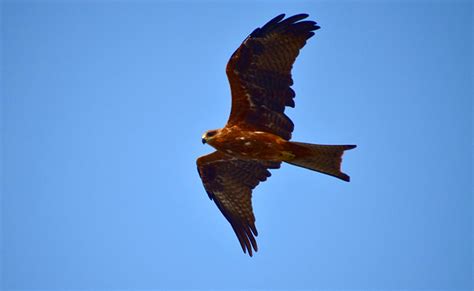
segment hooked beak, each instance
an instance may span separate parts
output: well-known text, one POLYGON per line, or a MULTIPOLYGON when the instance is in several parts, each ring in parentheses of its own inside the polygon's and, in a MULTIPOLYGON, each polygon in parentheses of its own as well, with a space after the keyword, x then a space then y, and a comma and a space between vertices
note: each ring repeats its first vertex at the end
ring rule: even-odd
POLYGON ((202 138, 202 144, 206 144, 207 142, 205 138, 202 138))

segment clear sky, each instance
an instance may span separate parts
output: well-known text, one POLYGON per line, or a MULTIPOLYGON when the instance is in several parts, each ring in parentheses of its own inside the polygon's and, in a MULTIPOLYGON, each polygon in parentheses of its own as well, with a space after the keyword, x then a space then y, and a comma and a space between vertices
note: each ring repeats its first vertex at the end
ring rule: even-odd
POLYGON ((472 187, 473 5, 464 1, 392 1, 381 4, 374 1, 203 2, 115 1, 3 1, 1 18, 2 30, 2 279, 3 289, 86 289, 367 289, 472 289, 472 187), (358 148, 345 154, 343 170, 351 176, 351 183, 285 164, 254 191, 253 204, 257 220, 259 251, 253 258, 243 254, 232 229, 205 192, 195 167, 196 158, 213 150, 200 142, 203 131, 224 126, 230 109, 230 94, 225 72, 227 59, 251 31, 280 13, 293 14, 305 12, 322 27, 299 55, 293 70, 296 108, 286 111, 295 123, 294 140, 327 144, 358 144, 358 148))

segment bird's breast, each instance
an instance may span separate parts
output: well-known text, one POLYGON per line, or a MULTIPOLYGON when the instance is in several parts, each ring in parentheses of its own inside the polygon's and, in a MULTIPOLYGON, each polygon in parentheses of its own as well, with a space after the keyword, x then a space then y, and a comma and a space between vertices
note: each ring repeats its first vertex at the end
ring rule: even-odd
POLYGON ((261 160, 282 161, 282 154, 286 149, 287 141, 278 136, 266 132, 250 131, 234 131, 219 137, 213 145, 216 149, 224 152, 227 154, 243 159, 256 159, 261 160))

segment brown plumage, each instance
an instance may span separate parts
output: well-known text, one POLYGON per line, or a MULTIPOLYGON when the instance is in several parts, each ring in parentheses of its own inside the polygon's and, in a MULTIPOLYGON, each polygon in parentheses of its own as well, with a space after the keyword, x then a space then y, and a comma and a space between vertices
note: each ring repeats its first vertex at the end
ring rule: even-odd
POLYGON ((252 257, 252 249, 257 251, 255 219, 251 203, 252 190, 271 175, 268 169, 277 169, 284 162, 334 176, 349 182, 349 176, 341 172, 340 168, 344 151, 355 147, 355 145, 319 145, 289 141, 295 125, 284 112, 286 106, 294 107, 295 92, 290 87, 293 83, 291 71, 294 62, 300 50, 319 27, 314 21, 301 21, 309 15, 300 14, 284 19, 285 14, 280 14, 262 27, 254 30, 234 53, 228 62, 226 70, 232 93, 232 107, 229 119, 225 127, 221 129, 208 131, 202 136, 202 141, 214 147, 217 151, 197 159, 198 171, 208 195, 216 204, 233 228, 244 252, 248 252, 252 257))

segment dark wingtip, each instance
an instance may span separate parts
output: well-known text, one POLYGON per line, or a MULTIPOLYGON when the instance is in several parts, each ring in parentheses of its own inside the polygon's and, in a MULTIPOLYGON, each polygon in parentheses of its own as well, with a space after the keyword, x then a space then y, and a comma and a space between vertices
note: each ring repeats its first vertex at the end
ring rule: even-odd
POLYGON ((251 226, 250 227, 252 231, 254 236, 256 237, 258 236, 258 232, 254 223, 253 223, 249 225, 251 226))
MULTIPOLYGON (((248 255, 251 257, 253 257, 253 253, 252 248, 249 248, 248 251, 248 255)), ((254 248, 254 252, 257 252, 258 251, 258 247, 256 245, 254 248)), ((246 253, 245 249, 244 252, 245 253, 246 253)))
MULTIPOLYGON (((272 30, 277 29, 287 29, 293 25, 304 23, 307 25, 311 23, 311 27, 306 27, 305 30, 312 31, 316 30, 320 28, 320 26, 316 25, 317 23, 313 21, 308 21, 298 22, 310 16, 305 13, 296 14, 285 19, 285 15, 286 14, 282 13, 273 18, 260 28, 256 28, 250 35, 250 37, 260 37, 272 30)), ((308 39, 313 35, 308 35, 308 39)))
POLYGON ((349 150, 353 149, 357 147, 357 145, 346 145, 344 150, 349 150))
POLYGON ((272 28, 280 22, 285 16, 285 14, 279 14, 266 23, 265 25, 260 28, 255 29, 251 34, 250 36, 254 37, 258 37, 259 36, 266 31, 272 28))
POLYGON ((247 246, 248 252, 248 254, 251 258, 253 256, 252 247, 253 246, 247 246))
POLYGON ((262 28, 263 29, 268 27, 281 21, 285 16, 285 14, 283 13, 281 14, 280 14, 273 18, 265 24, 262 28))
POLYGON ((338 176, 336 177, 346 182, 350 182, 350 176, 346 175, 348 174, 342 173, 338 176))
POLYGON ((298 21, 302 20, 308 17, 309 15, 310 14, 302 13, 301 14, 297 14, 290 17, 281 22, 290 23, 294 23, 298 21))

